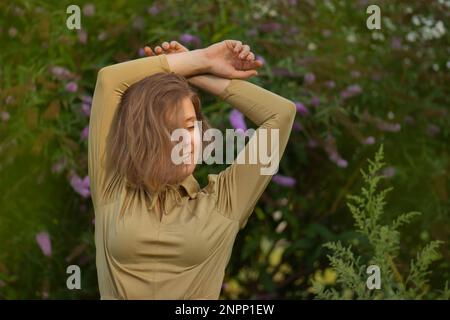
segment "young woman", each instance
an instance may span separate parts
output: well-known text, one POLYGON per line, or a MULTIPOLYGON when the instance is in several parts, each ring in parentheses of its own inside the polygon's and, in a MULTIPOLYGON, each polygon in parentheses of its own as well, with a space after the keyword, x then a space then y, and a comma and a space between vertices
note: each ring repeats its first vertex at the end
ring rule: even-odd
MULTIPOLYGON (((88 160, 92 199, 95 212, 95 235, 97 271, 101 299, 218 299, 225 271, 237 233, 244 227, 258 200, 273 176, 260 173, 267 164, 262 161, 250 162, 235 161, 219 174, 208 174, 208 185, 201 188, 193 175, 197 151, 202 150, 203 145, 194 133, 195 124, 201 121, 203 131, 210 127, 201 112, 201 103, 191 84, 216 96, 240 111, 258 126, 254 136, 263 129, 268 129, 268 147, 277 144, 279 157, 283 154, 290 134, 296 111, 292 101, 244 80, 255 75, 262 63, 254 58, 249 46, 235 40, 226 40, 202 49, 189 51, 175 41, 163 43, 163 49, 157 46, 156 55, 147 47, 147 57, 105 67, 99 71, 93 99, 90 122, 88 160), (187 128, 191 138, 191 164, 174 164, 171 157, 172 148, 171 133, 178 128, 187 128), (272 141, 270 131, 278 131, 277 141, 272 141)), ((249 157, 257 151, 256 139, 252 137, 237 157, 249 157)))

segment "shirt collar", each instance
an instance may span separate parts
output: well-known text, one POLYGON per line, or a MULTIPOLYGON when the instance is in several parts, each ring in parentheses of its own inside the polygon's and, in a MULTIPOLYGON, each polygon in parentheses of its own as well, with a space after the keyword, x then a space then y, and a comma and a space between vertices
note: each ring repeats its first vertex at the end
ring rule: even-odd
POLYGON ((195 177, 191 174, 183 180, 180 184, 186 191, 190 198, 196 198, 200 188, 199 184, 195 177))

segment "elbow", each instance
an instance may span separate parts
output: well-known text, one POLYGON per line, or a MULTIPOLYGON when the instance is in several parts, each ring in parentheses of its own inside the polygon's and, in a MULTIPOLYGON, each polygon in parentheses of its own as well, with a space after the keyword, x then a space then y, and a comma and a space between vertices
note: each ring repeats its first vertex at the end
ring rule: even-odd
POLYGON ((107 66, 100 69, 97 74, 97 83, 102 86, 104 87, 113 85, 112 81, 114 80, 114 74, 112 68, 111 70, 111 66, 107 66))
POLYGON ((285 100, 282 104, 281 103, 277 109, 277 113, 272 118, 274 122, 274 123, 270 125, 275 128, 279 128, 280 130, 284 130, 287 128, 291 128, 296 116, 296 107, 294 103, 289 100, 285 100))
POLYGON ((295 103, 289 100, 288 106, 287 109, 288 109, 291 116, 293 119, 295 116, 297 111, 296 108, 297 110, 295 103))
POLYGON ((108 66, 104 67, 103 67, 98 71, 97 76, 97 80, 98 82, 102 82, 103 83, 105 81, 106 75, 108 72, 108 66))
POLYGON ((295 118, 296 114, 296 104, 289 100, 286 101, 288 102, 284 104, 282 109, 281 116, 281 117, 284 121, 285 122, 293 122, 295 118))

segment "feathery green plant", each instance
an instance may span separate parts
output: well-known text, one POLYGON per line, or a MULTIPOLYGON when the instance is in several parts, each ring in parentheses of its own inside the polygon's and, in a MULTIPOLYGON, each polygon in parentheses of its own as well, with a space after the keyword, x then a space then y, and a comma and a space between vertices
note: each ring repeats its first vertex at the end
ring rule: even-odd
POLYGON ((369 159, 368 172, 361 170, 365 185, 361 188, 361 195, 349 195, 347 204, 355 221, 355 226, 367 241, 369 245, 370 258, 364 258, 366 254, 358 256, 353 252, 351 245, 344 247, 340 241, 326 243, 324 246, 331 250, 332 254, 328 256, 331 266, 337 274, 337 284, 335 288, 327 288, 316 280, 312 280, 314 291, 317 299, 415 299, 432 298, 449 299, 450 293, 447 282, 443 291, 429 292, 428 280, 429 270, 432 263, 440 258, 438 249, 442 241, 431 241, 418 253, 416 259, 411 261, 408 275, 405 279, 398 269, 395 260, 399 255, 400 235, 399 228, 412 220, 420 212, 410 212, 401 215, 391 223, 384 226, 380 221, 384 211, 386 194, 393 188, 387 188, 378 192, 379 183, 385 177, 379 173, 385 163, 383 161, 383 146, 381 146, 375 156, 374 162, 369 159), (369 289, 367 284, 370 274, 366 273, 367 267, 371 265, 379 266, 380 288, 369 289))

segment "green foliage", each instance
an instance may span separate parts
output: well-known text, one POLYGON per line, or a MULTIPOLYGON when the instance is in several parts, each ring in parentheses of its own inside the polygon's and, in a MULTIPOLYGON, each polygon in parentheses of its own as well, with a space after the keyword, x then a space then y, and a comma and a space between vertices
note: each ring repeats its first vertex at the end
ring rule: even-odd
POLYGON ((441 257, 438 250, 443 241, 431 241, 418 253, 416 258, 411 261, 408 275, 405 280, 394 260, 399 257, 400 241, 400 234, 399 227, 410 222, 416 216, 421 213, 413 212, 401 214, 389 225, 383 224, 381 220, 384 214, 387 194, 393 188, 379 189, 380 181, 385 178, 380 172, 384 165, 383 158, 383 146, 381 146, 373 161, 369 159, 368 172, 361 170, 364 182, 360 195, 348 195, 348 206, 355 221, 355 226, 358 232, 364 235, 368 241, 367 246, 361 250, 361 255, 354 255, 351 245, 345 247, 339 241, 326 243, 325 247, 331 250, 332 254, 327 256, 331 266, 337 274, 337 287, 327 288, 317 280, 312 280, 316 297, 320 299, 396 299, 449 298, 448 281, 443 292, 430 292, 427 278, 431 272, 430 265, 441 257), (370 265, 375 265, 380 268, 381 276, 381 287, 369 289, 366 285, 367 276, 366 269, 370 265))

